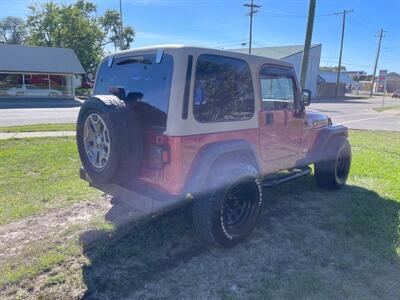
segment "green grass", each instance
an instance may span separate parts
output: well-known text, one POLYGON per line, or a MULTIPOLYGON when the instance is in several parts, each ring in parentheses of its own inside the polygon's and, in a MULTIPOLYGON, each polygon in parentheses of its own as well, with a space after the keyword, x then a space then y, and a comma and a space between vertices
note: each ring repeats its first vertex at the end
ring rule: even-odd
POLYGON ((97 190, 88 187, 87 183, 81 180, 78 175, 80 165, 80 161, 78 157, 75 139, 71 137, 64 138, 49 138, 12 140, 0 141, 0 225, 52 208, 66 207, 80 201, 89 201, 101 195, 97 190))
POLYGON ((351 234, 360 236, 360 244, 367 248, 375 250, 384 255, 388 254, 393 257, 400 259, 400 153, 400 132, 350 131, 350 141, 353 149, 353 161, 350 175, 349 184, 361 187, 352 191, 351 197, 352 201, 348 202, 345 206, 338 207, 337 212, 344 216, 343 220, 336 223, 338 229, 345 235, 351 234))
POLYGON ((353 183, 370 189, 385 197, 388 197, 400 202, 400 186, 399 182, 400 176, 400 132, 392 132, 356 131, 350 131, 350 142, 352 146, 353 154, 353 162, 352 164, 349 183, 353 183))
MULTIPOLYGON (((7 264, 3 266, 0 270, 3 275, 0 278, 0 286, 6 284, 10 284, 18 282, 25 279, 33 278, 39 275, 44 272, 49 270, 55 266, 60 264, 66 261, 67 259, 79 254, 80 254, 81 250, 78 245, 69 245, 67 246, 56 246, 54 249, 48 250, 41 254, 34 257, 27 263, 17 265, 15 264, 7 264)), ((20 258, 20 262, 26 260, 26 258, 20 258)))
POLYGON ((72 123, 68 123, 64 124, 38 124, 32 125, 12 126, 0 127, 0 132, 10 133, 11 132, 27 132, 48 131, 75 131, 76 129, 76 124, 72 123))
POLYGON ((383 112, 388 110, 399 109, 400 109, 400 105, 394 105, 392 106, 388 106, 381 108, 383 107, 379 108, 374 108, 375 111, 379 112, 383 112))

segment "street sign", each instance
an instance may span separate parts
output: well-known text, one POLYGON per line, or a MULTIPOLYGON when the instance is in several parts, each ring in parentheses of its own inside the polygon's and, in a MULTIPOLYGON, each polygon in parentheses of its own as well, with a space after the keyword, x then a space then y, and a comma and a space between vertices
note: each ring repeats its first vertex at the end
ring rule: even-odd
POLYGON ((388 71, 386 70, 380 70, 379 73, 377 85, 377 92, 385 92, 386 86, 386 79, 388 71))

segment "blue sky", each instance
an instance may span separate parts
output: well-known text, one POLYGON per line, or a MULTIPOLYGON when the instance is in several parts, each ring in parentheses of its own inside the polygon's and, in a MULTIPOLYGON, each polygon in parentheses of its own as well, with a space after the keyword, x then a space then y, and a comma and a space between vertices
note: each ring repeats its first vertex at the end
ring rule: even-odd
MULTIPOLYGON (((123 0, 123 21, 136 29, 136 37, 133 47, 170 43, 180 43, 229 49, 238 48, 248 40, 249 19, 246 15, 246 8, 241 5, 251 0, 123 0)), ((337 65, 342 21, 341 16, 330 14, 346 9, 354 9, 354 13, 348 14, 343 57, 344 65, 351 70, 362 70, 372 72, 377 46, 376 34, 381 27, 387 31, 382 44, 381 58, 378 69, 400 72, 400 0, 318 0, 314 28, 313 43, 322 43, 321 65, 337 65)), ((308 0, 255 0, 255 3, 262 5, 254 20, 253 47, 303 44, 304 40, 308 9, 308 0)), ((0 0, 0 18, 8 15, 25 16, 27 12, 26 7, 32 0, 0 0)), ((98 13, 102 13, 108 8, 119 9, 119 0, 93 0, 98 6, 98 13)), ((73 1, 61 0, 57 2, 68 3, 73 1)))

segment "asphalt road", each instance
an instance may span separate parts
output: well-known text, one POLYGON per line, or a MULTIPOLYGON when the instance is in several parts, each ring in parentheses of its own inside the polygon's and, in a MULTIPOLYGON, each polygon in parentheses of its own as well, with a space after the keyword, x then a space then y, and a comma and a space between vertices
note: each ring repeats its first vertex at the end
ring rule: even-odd
MULTIPOLYGON (((384 130, 400 131, 400 115, 386 112, 382 113, 375 112, 372 108, 377 108, 382 106, 382 98, 375 98, 373 99, 367 99, 343 100, 334 102, 333 100, 325 101, 317 101, 311 104, 309 109, 327 114, 331 117, 334 123, 344 124, 350 128, 359 129, 384 130)), ((77 116, 79 111, 79 107, 71 108, 28 108, 6 109, 0 109, 0 126, 26 125, 31 124, 73 123, 76 122, 77 116)), ((385 106, 392 106, 400 103, 400 99, 395 99, 385 98, 385 106)))
POLYGON ((6 109, 0 109, 0 126, 30 125, 31 124, 44 124, 67 123, 76 123, 77 117, 80 107, 73 107, 71 108, 28 108, 6 109))
MULTIPOLYGON (((389 111, 379 113, 373 110, 375 108, 381 108, 383 99, 380 96, 372 99, 358 99, 341 101, 337 102, 329 101, 324 102, 320 101, 315 102, 310 105, 310 110, 321 112, 330 116, 334 124, 342 124, 350 128, 355 129, 385 130, 396 131, 400 131, 400 109, 395 112, 389 111)), ((387 107, 396 105, 400 105, 400 100, 385 97, 384 102, 384 106, 387 107)))

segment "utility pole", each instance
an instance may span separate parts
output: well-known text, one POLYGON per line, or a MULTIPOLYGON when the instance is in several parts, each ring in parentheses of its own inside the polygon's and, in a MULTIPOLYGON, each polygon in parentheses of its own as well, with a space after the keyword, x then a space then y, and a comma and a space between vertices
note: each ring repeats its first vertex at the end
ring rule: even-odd
POLYGON ((377 53, 375 62, 373 75, 371 88, 370 93, 370 97, 372 97, 373 93, 373 89, 375 81, 375 77, 377 69, 378 62, 380 53, 381 43, 382 39, 384 35, 384 31, 382 28, 379 33, 379 37, 377 53))
POLYGON ((301 65, 301 69, 300 84, 301 88, 305 88, 306 81, 308 68, 308 64, 310 52, 311 43, 312 39, 313 29, 315 14, 316 0, 310 0, 309 10, 308 17, 307 27, 305 40, 302 61, 301 65))
POLYGON ((123 26, 122 9, 122 0, 119 0, 120 19, 120 32, 119 36, 120 50, 123 46, 123 26))
POLYGON ((259 10, 256 9, 261 7, 262 6, 255 4, 254 5, 254 0, 251 0, 251 2, 250 4, 246 4, 242 5, 249 8, 249 10, 250 21, 249 38, 249 54, 251 54, 252 42, 252 35, 253 19, 253 15, 257 13, 259 10))
POLYGON ((346 14, 349 13, 353 12, 353 10, 342 10, 344 11, 334 14, 337 15, 343 14, 342 34, 341 37, 341 42, 339 60, 338 69, 337 73, 337 77, 335 93, 335 100, 337 97, 339 86, 340 77, 342 58, 343 49, 344 37, 346 21, 346 14))

